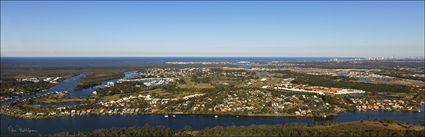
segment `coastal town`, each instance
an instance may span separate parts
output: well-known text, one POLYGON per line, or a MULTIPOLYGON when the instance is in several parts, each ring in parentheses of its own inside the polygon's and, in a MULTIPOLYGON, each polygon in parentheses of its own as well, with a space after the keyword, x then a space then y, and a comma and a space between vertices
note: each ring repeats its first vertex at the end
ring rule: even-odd
MULTIPOLYGON (((270 68, 270 63, 261 64, 257 63, 245 62, 235 63, 254 66, 249 68, 239 67, 202 67, 180 68, 149 68, 131 72, 131 76, 117 79, 98 86, 91 91, 91 95, 83 97, 69 97, 70 92, 79 92, 72 90, 68 91, 54 92, 18 101, 9 105, 2 105, 0 113, 25 118, 41 118, 61 116, 100 115, 117 115, 162 114, 168 118, 168 115, 187 114, 235 115, 282 116, 292 116, 325 117, 347 111, 409 111, 420 112, 420 105, 424 100, 417 95, 408 95, 404 97, 392 98, 385 97, 392 94, 378 95, 383 92, 381 88, 375 89, 376 85, 356 81, 359 77, 363 78, 379 76, 376 69, 366 70, 343 70, 345 75, 340 75, 342 70, 301 68, 303 69, 296 69, 291 65, 284 63, 282 68, 270 68), (315 85, 306 80, 326 79, 331 78, 333 83, 342 82, 367 85, 340 87, 342 86, 315 85), (354 88, 359 86, 361 89, 354 88)), ((48 77, 46 78, 20 78, 15 80, 19 82, 30 82, 34 83, 45 82, 56 84, 61 77, 48 77)), ((192 64, 221 64, 224 62, 186 62, 192 64)), ((271 62, 277 67, 283 65, 276 62, 271 62)), ((424 91, 417 91, 410 94, 419 94, 424 91)), ((415 85, 414 87, 423 87, 423 85, 415 85)), ((178 62, 177 64, 185 64, 185 62, 178 62)), ((321 80, 314 83, 323 83, 321 80)), ((391 78, 389 75, 384 77, 391 78)))
POLYGON ((425 52, 424 48, 425 0, 391 1, 310 1, 260 0, 246 1, 193 1, 155 0, 93 1, 79 0, 75 1, 37 0, 0 0, 0 29, 0 137, 425 137, 425 52))

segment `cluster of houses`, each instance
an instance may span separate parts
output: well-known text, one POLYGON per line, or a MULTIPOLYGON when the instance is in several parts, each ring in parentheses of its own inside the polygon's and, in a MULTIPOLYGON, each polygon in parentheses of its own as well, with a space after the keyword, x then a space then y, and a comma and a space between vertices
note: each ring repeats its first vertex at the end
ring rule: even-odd
MULTIPOLYGON (((138 95, 140 96, 130 96, 118 99, 119 100, 113 100, 105 102, 101 101, 97 103, 101 105, 101 106, 108 107, 127 107, 132 105, 132 103, 138 99, 147 100, 153 100, 150 95, 148 96, 138 95)), ((159 102, 157 101, 159 100, 155 100, 155 103, 159 102)), ((164 99, 164 103, 166 102, 164 99)))
POLYGON ((332 88, 334 87, 313 86, 304 84, 294 84, 290 82, 294 80, 294 78, 288 78, 282 80, 281 84, 276 84, 272 87, 273 86, 264 86, 261 88, 265 89, 269 89, 271 88, 277 90, 282 90, 286 91, 297 92, 312 93, 321 95, 330 94, 338 95, 357 94, 361 94, 366 93, 365 91, 356 89, 332 88))
POLYGON ((242 77, 240 76, 244 77, 242 76, 247 76, 247 72, 243 71, 241 72, 237 72, 234 71, 230 72, 222 72, 221 75, 226 76, 231 76, 242 77))
POLYGON ((264 107, 267 107, 271 109, 276 113, 289 113, 287 109, 292 109, 296 108, 296 112, 289 112, 293 115, 307 116, 312 115, 312 111, 322 111, 322 109, 334 110, 333 106, 324 102, 321 98, 314 95, 300 95, 284 96, 286 95, 275 96, 270 93, 259 90, 250 90, 246 91, 239 90, 235 91, 228 91, 231 93, 218 93, 221 94, 226 94, 222 101, 211 106, 211 103, 217 101, 219 95, 215 96, 206 96, 202 93, 198 93, 181 97, 182 98, 156 98, 150 95, 146 95, 130 96, 111 101, 97 103, 103 107, 101 114, 133 113, 144 112, 152 112, 160 105, 165 105, 176 112, 182 112, 186 111, 197 112, 224 113, 237 113, 241 112, 244 113, 261 114, 264 107), (141 110, 135 111, 131 109, 133 105, 141 101, 145 102, 149 105, 141 110), (168 104, 173 101, 175 103, 168 104), (196 98, 198 99, 191 99, 196 98))
POLYGON ((188 76, 193 75, 197 72, 201 72, 209 74, 212 74, 209 68, 200 68, 195 67, 191 68, 150 68, 140 72, 138 72, 138 75, 143 78, 176 78, 184 76, 188 76))
MULTIPOLYGON (((272 94, 271 90, 251 89, 221 91, 214 95, 201 93, 198 92, 176 98, 161 98, 151 95, 132 95, 114 100, 106 101, 100 101, 89 109, 82 109, 77 106, 69 106, 57 107, 56 110, 47 113, 39 112, 27 112, 21 114, 25 117, 32 117, 76 115, 99 114, 138 114, 146 112, 155 112, 164 107, 175 112, 193 112, 226 113, 271 114, 286 114, 298 116, 311 116, 318 113, 325 115, 330 112, 338 112, 343 110, 335 104, 330 104, 325 102, 320 95, 325 95, 330 94, 335 95, 362 94, 366 91, 354 89, 347 89, 297 84, 292 84, 293 78, 287 78, 276 84, 263 86, 262 89, 272 89, 280 91, 285 91, 309 93, 314 94, 280 94, 280 92, 275 92, 272 94), (142 108, 140 104, 144 104, 142 108)), ((137 73, 138 77, 119 79, 117 83, 133 81, 140 81, 147 86, 164 85, 176 81, 181 77, 196 75, 199 76, 208 76, 218 74, 207 68, 150 68, 137 73)), ((351 98, 350 102, 342 102, 345 104, 354 106, 357 111, 384 110, 390 111, 397 110, 404 110, 413 111, 416 109, 414 100, 383 100, 359 98, 351 98)), ((223 76, 238 77, 245 77, 254 74, 248 71, 220 71, 219 75, 223 76)), ((46 81, 52 83, 56 83, 61 77, 51 77, 47 78, 38 78, 16 79, 19 81, 28 81, 35 82, 46 81)), ((346 76, 354 77, 367 76, 379 77, 367 72, 349 72, 346 76)), ((280 70, 280 68, 268 68, 255 67, 245 70, 258 71, 271 71, 280 70)), ((271 81, 264 77, 258 80, 265 83, 271 81)), ((114 82, 108 82, 104 87, 110 87, 114 86, 114 82)), ((320 74, 326 73, 331 75, 337 73, 324 71, 320 74)), ((250 62, 238 62, 242 65, 250 62)), ((229 85, 225 81, 223 85, 229 85)), ((247 85, 253 85, 250 81, 247 85)), ((184 62, 190 64, 195 62, 184 62)), ((173 62, 178 64, 182 62, 173 62)))
POLYGON ((271 68, 257 67, 253 67, 249 69, 246 70, 251 71, 277 71, 282 69, 275 68, 271 68))
POLYGON ((171 101, 186 100, 197 97, 203 96, 206 94, 199 93, 195 93, 195 94, 184 96, 180 98, 156 98, 150 95, 144 95, 140 94, 137 96, 130 96, 118 99, 119 100, 114 100, 105 102, 101 101, 97 104, 99 104, 104 107, 129 107, 133 105, 131 104, 137 104, 138 101, 145 101, 145 102, 150 105, 145 109, 149 110, 153 108, 150 107, 155 107, 158 105, 164 105, 170 102, 171 101))
POLYGON ((313 111, 318 111, 320 112, 325 109, 330 110, 334 110, 333 106, 329 104, 325 104, 323 100, 317 96, 313 95, 295 95, 289 96, 281 95, 279 96, 273 95, 269 92, 265 92, 260 90, 249 90, 247 91, 237 90, 235 91, 229 91, 229 93, 222 93, 228 95, 225 95, 222 102, 218 103, 216 102, 212 107, 208 107, 211 103, 216 101, 217 97, 208 96, 203 98, 197 102, 193 102, 194 106, 186 106, 191 102, 185 102, 180 105, 176 105, 173 109, 177 110, 181 110, 188 109, 193 112, 197 112, 199 111, 204 112, 206 111, 212 113, 241 113, 258 114, 271 113, 269 112, 261 112, 266 108, 276 114, 285 114, 305 116, 311 116, 313 111), (287 111, 290 109, 296 109, 297 111, 293 112, 287 111), (192 107, 190 108, 183 108, 185 107, 192 107))
MULTIPOLYGON (((137 78, 135 79, 121 79, 118 81, 117 81, 118 83, 125 82, 129 82, 134 81, 143 82, 144 85, 147 86, 165 85, 166 85, 170 82, 172 82, 175 80, 172 78, 137 78)), ((113 84, 112 85, 113 87, 113 84)))
POLYGON ((419 111, 420 113, 420 108, 416 106, 414 106, 418 104, 415 100, 404 101, 406 100, 393 100, 387 99, 381 100, 375 99, 355 98, 351 98, 349 104, 354 105, 357 111, 404 111, 419 111))
POLYGON ((17 117, 24 118, 42 118, 60 116, 66 116, 83 115, 93 113, 92 110, 93 109, 77 109, 73 108, 76 106, 65 106, 63 107, 58 107, 54 110, 46 111, 47 112, 37 111, 30 111, 24 112, 20 111, 16 111, 16 109, 12 109, 8 107, 2 107, 2 112, 8 114, 13 115, 17 117))
POLYGON ((31 118, 53 117, 58 116, 77 116, 95 114, 100 114, 104 115, 108 114, 112 115, 113 114, 122 114, 120 115, 129 114, 137 114, 142 110, 139 108, 125 108, 105 109, 79 109, 63 107, 58 107, 56 111, 48 113, 38 112, 28 112, 20 116, 20 117, 31 118))
POLYGON ((62 78, 60 77, 48 77, 44 78, 20 78, 16 79, 18 82, 22 82, 27 81, 37 83, 41 81, 43 81, 55 84, 59 82, 57 81, 62 78))
MULTIPOLYGON (((74 105, 72 106, 62 106, 55 108, 55 109, 48 112, 27 112, 14 114, 15 116, 25 118, 43 118, 47 117, 66 116, 77 116, 95 114, 104 114, 102 115, 111 114, 122 114, 120 115, 129 114, 138 114, 144 112, 142 111, 145 111, 140 108, 132 107, 134 108, 89 108, 91 109, 83 108, 79 108, 74 105)), ((1 108, 4 109, 6 108, 1 108)))
POLYGON ((201 64, 205 65, 210 64, 231 64, 231 62, 166 62, 166 64, 201 64))
MULTIPOLYGON (((170 82, 176 81, 175 80, 175 78, 166 78, 169 77, 177 77, 179 73, 170 70, 174 70, 175 69, 165 68, 157 68, 155 69, 148 69, 147 71, 143 72, 136 73, 135 72, 136 76, 129 78, 123 78, 119 79, 116 83, 129 82, 143 82, 144 85, 150 87, 148 86, 166 85, 170 82)), ((101 87, 112 87, 116 84, 115 83, 111 81, 112 82, 108 82, 104 85, 101 87)))
POLYGON ((104 114, 102 115, 107 114, 111 115, 114 114, 122 114, 120 115, 129 114, 137 114, 139 113, 141 109, 139 108, 125 108, 119 109, 121 108, 116 108, 114 109, 101 109, 99 113, 100 114, 104 114))

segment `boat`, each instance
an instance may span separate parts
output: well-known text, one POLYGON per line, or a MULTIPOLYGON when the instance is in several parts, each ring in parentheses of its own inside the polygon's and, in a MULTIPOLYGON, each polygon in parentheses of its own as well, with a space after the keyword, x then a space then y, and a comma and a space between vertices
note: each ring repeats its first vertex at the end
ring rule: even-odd
POLYGON ((215 115, 214 118, 218 118, 218 115, 215 115))
POLYGON ((164 115, 165 118, 168 118, 168 115, 164 115))
POLYGON ((174 115, 172 115, 172 117, 177 117, 174 115))

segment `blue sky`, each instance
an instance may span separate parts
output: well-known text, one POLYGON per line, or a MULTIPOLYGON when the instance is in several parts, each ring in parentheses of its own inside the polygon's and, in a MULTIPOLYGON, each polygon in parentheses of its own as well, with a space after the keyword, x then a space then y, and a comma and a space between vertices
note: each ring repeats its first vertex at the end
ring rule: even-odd
POLYGON ((397 56, 424 56, 424 1, 396 2, 373 2, 369 1, 357 2, 313 2, 309 1, 295 2, 276 1, 272 2, 139 2, 108 2, 104 1, 86 2, 69 2, 64 1, 50 2, 10 2, 1 1, 1 56, 42 56, 46 57, 55 56, 257 56, 308 57, 397 56))

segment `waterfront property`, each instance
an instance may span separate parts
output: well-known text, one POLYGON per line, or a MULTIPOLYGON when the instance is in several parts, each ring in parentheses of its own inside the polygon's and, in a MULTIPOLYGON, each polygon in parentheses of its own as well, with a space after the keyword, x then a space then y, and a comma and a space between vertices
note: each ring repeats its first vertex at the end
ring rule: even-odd
POLYGON ((290 123, 294 122, 311 123, 332 121, 341 122, 355 121, 373 119, 378 119, 383 120, 390 119, 410 123, 421 123, 425 122, 420 120, 425 114, 424 110, 420 113, 416 112, 343 112, 335 116, 329 116, 325 118, 295 117, 281 116, 266 117, 262 116, 250 116, 228 115, 220 115, 216 118, 212 115, 175 115, 175 117, 170 116, 166 118, 162 115, 107 115, 97 116, 87 115, 71 117, 61 117, 46 119, 21 119, 10 116, 0 115, 2 119, 1 126, 1 136, 16 135, 29 135, 48 134, 60 132, 90 131, 101 128, 111 128, 120 125, 121 127, 142 126, 147 124, 153 126, 164 126, 176 129, 182 129, 186 126, 191 126, 194 130, 198 130, 216 126, 246 125, 281 124, 290 123), (8 126, 27 128, 38 131, 33 133, 13 133, 8 130, 8 126))

